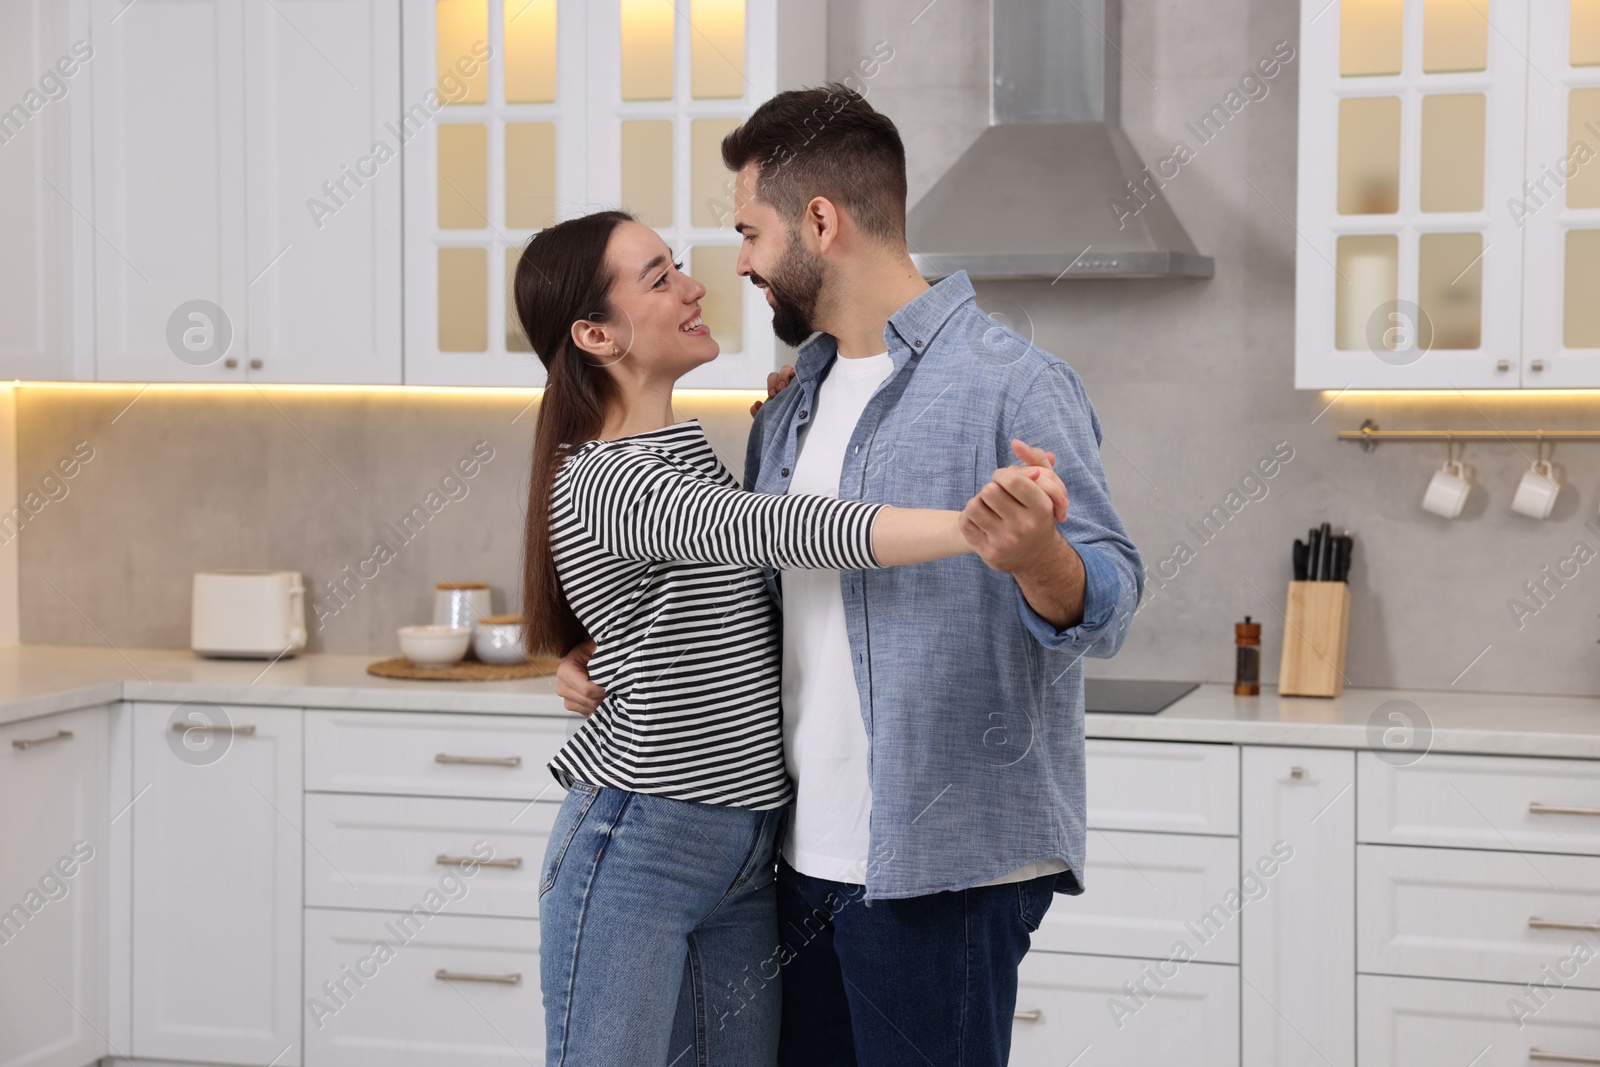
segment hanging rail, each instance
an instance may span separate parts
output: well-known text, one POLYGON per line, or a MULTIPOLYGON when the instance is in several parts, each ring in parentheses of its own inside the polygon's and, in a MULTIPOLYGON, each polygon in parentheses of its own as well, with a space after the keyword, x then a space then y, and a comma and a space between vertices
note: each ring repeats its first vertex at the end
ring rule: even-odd
POLYGON ((1508 430, 1382 430, 1370 419, 1364 421, 1359 429, 1338 431, 1337 439, 1360 442, 1364 450, 1369 452, 1381 441, 1432 441, 1459 442, 1488 440, 1554 442, 1559 441, 1589 441, 1600 440, 1600 430, 1508 430))

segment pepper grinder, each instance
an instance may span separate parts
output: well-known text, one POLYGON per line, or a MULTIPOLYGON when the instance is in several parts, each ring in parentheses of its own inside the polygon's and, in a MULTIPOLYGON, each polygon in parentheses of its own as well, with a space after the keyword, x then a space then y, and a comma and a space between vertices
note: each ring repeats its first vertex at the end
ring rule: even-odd
POLYGON ((1260 646, 1261 624, 1251 622, 1251 617, 1247 615, 1242 623, 1235 623, 1236 639, 1236 678, 1234 690, 1236 695, 1259 696, 1260 666, 1260 646))

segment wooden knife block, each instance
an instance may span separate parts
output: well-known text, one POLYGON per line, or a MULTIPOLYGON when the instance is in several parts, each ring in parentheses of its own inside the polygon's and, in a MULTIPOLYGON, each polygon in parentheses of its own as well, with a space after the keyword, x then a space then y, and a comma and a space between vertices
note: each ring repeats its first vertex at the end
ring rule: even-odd
POLYGON ((1334 581, 1290 581, 1278 687, 1280 695, 1327 697, 1338 697, 1342 691, 1348 632, 1350 597, 1347 583, 1334 581))

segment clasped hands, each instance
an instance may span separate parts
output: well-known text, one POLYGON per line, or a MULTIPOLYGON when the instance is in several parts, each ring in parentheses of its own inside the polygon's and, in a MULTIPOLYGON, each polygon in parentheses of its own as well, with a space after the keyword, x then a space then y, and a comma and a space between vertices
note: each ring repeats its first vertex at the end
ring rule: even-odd
MULTIPOLYGON (((990 483, 968 502, 960 517, 960 528, 968 543, 985 563, 995 570, 1013 573, 1038 560, 1048 549, 1051 538, 1057 536, 1056 523, 1065 520, 1068 500, 1065 485, 1054 471, 1055 455, 1014 439, 1010 445, 1022 465, 998 469, 990 483)), ((768 375, 768 399, 775 396, 795 380, 795 367, 788 365, 768 375)), ((752 417, 762 407, 761 400, 751 406, 752 417)))
POLYGON ((1059 534, 1056 524, 1066 519, 1068 500, 1066 487, 1054 469, 1055 455, 1014 438, 1010 446, 1022 465, 998 468, 989 484, 967 502, 959 520, 961 532, 979 557, 994 570, 1014 573, 1040 561, 1059 534))

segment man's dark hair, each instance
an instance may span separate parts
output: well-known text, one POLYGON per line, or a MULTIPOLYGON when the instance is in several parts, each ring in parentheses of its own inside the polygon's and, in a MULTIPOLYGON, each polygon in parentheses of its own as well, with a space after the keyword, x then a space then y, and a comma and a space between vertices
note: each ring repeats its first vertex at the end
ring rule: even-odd
POLYGON ((904 146, 893 122, 870 106, 860 94, 837 82, 820 87, 783 92, 762 104, 745 122, 725 137, 720 148, 724 164, 735 173, 754 161, 760 165, 755 195, 775 208, 788 223, 797 224, 811 198, 822 196, 843 207, 866 234, 886 242, 903 242, 905 235, 906 171, 904 146))

